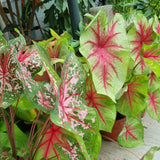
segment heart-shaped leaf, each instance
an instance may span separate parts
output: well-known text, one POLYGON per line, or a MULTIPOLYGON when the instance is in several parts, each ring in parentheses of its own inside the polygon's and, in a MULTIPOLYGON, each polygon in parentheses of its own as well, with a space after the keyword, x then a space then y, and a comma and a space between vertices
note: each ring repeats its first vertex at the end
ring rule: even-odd
POLYGON ((98 94, 97 93, 95 89, 94 85, 90 77, 88 80, 87 78, 87 91, 85 101, 86 105, 92 108, 94 108, 96 109, 99 116, 99 129, 102 130, 106 131, 111 132, 116 116, 116 110, 115 105, 111 99, 106 96, 98 94))
POLYGON ((52 110, 55 105, 56 99, 56 97, 54 89, 53 90, 52 85, 49 84, 51 83, 45 82, 41 84, 38 84, 41 86, 37 93, 34 97, 33 100, 44 112, 48 112, 48 111, 52 110))
POLYGON ((52 123, 52 127, 48 129, 42 137, 42 140, 38 147, 38 150, 34 159, 36 160, 41 158, 50 159, 50 158, 55 159, 61 160, 62 159, 70 160, 71 159, 84 159, 84 158, 80 145, 77 141, 73 134, 72 137, 69 131, 68 133, 65 129, 64 129, 52 123))
POLYGON ((128 48, 127 44, 128 44, 126 35, 125 31, 125 27, 123 18, 120 14, 116 14, 113 20, 111 21, 106 25, 106 17, 104 11, 105 10, 100 10, 100 11, 97 15, 88 26, 84 32, 82 34, 80 38, 80 51, 85 58, 87 59, 92 71, 93 81, 98 94, 103 94, 109 96, 114 102, 115 100, 115 96, 121 88, 123 85, 126 77, 127 69, 129 58, 129 53, 127 49, 128 48))
POLYGON ((17 64, 13 56, 13 52, 15 52, 15 48, 13 47, 4 50, 6 51, 2 54, 0 54, 0 106, 2 107, 6 107, 13 103, 20 95, 23 91, 23 87, 22 83, 19 78, 17 74, 16 75, 17 68, 18 70, 17 64))
MULTIPOLYGON (((86 75, 81 63, 80 62, 77 57, 73 53, 69 53, 66 58, 64 64, 62 72, 62 81, 60 85, 58 94, 56 104, 52 111, 51 112, 51 118, 52 122, 59 126, 60 126, 80 136, 91 144, 95 144, 97 140, 96 138, 98 134, 98 131, 99 127, 97 123, 98 118, 95 110, 86 106, 85 107, 84 101, 85 97, 86 75)), ((95 147, 92 145, 92 149, 91 147, 92 152, 90 156, 93 156, 95 151, 94 150, 95 147)))
POLYGON ((145 101, 145 97, 147 96, 148 86, 148 77, 145 75, 140 75, 136 76, 133 76, 131 80, 124 86, 127 87, 127 90, 117 102, 117 111, 124 115, 131 116, 135 116, 139 113, 144 110, 146 106, 145 101))
POLYGON ((127 118, 124 129, 123 129, 118 137, 118 139, 117 139, 120 144, 121 145, 125 147, 129 147, 130 148, 135 147, 141 145, 145 144, 144 143, 143 138, 144 131, 143 130, 143 126, 140 121, 139 119, 135 118, 134 118, 130 117, 132 118, 127 118))
POLYGON ((154 119, 158 121, 160 121, 160 91, 159 89, 153 92, 149 92, 148 94, 148 97, 146 103, 147 101, 147 110, 150 116, 154 119))

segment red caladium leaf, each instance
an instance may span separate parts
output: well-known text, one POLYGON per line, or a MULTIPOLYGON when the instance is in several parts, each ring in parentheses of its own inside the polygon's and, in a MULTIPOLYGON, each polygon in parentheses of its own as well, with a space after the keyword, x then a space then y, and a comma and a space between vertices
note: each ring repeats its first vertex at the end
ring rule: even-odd
POLYGON ((0 55, 0 106, 2 107, 6 107, 13 103, 20 95, 23 91, 23 86, 16 72, 18 68, 17 65, 17 64, 13 56, 13 52, 15 52, 15 47, 10 47, 8 51, 8 47, 4 50, 5 52, 1 54, 0 55))
POLYGON ((155 16, 153 27, 154 31, 160 35, 160 23, 157 16, 155 16))
POLYGON ((155 73, 157 77, 160 77, 160 66, 159 62, 160 58, 160 50, 159 43, 154 43, 153 45, 149 46, 143 45, 143 47, 142 54, 144 63, 148 65, 146 66, 149 66, 150 70, 151 70, 155 73))
POLYGON ((139 64, 136 68, 136 72, 139 73, 138 71, 139 69, 141 75, 143 73, 146 74, 150 73, 150 69, 151 70, 156 73, 156 74, 159 78, 160 74, 160 67, 159 63, 160 57, 160 53, 158 44, 155 43, 155 44, 148 46, 144 44, 143 45, 142 49, 141 50, 141 57, 139 57, 139 61, 138 64, 139 64))
POLYGON ((153 92, 149 92, 148 94, 147 103, 147 110, 149 114, 152 118, 158 120, 156 121, 160 121, 160 91, 159 89, 153 92))
POLYGON ((149 24, 146 18, 144 18, 146 17, 140 14, 137 14, 134 19, 134 23, 135 25, 128 33, 128 35, 132 48, 131 54, 135 56, 133 56, 135 61, 135 62, 139 61, 141 49, 142 49, 142 45, 144 44, 149 45, 153 43, 155 36, 155 35, 152 28, 153 25, 150 22, 149 24))
POLYGON ((46 112, 52 110, 55 105, 56 97, 55 92, 51 85, 49 85, 51 84, 46 82, 39 85, 42 87, 40 88, 35 96, 34 95, 33 101, 39 105, 42 110, 46 112))
POLYGON ((7 44, 7 42, 3 36, 3 34, 0 30, 0 54, 3 53, 3 47, 4 49, 7 44))
MULTIPOLYGON (((80 62, 74 54, 75 53, 69 53, 66 58, 64 64, 62 72, 62 81, 60 85, 58 94, 56 104, 52 111, 51 112, 51 119, 53 123, 75 133, 77 135, 82 139, 82 138, 89 142, 91 147, 92 153, 91 152, 90 156, 93 156, 95 151, 92 148, 94 148, 94 143, 96 143, 97 139, 96 139, 98 132, 99 127, 97 123, 97 118, 98 118, 95 110, 86 106, 85 106, 84 102, 85 96, 85 86, 86 75, 81 63, 80 62)), ((86 151, 86 150, 83 145, 83 150, 86 151)), ((90 148, 87 149, 90 150, 90 148)))
POLYGON ((116 116, 116 111, 115 104, 106 96, 98 94, 97 93, 95 89, 94 85, 90 77, 88 80, 87 78, 87 91, 85 101, 86 105, 88 106, 96 109, 99 116, 99 128, 100 130, 104 130, 110 132, 111 132, 116 116))
POLYGON ((127 88, 126 91, 127 92, 124 92, 122 96, 117 102, 117 109, 121 114, 131 116, 135 116, 139 113, 145 109, 145 97, 147 96, 148 86, 148 77, 145 75, 137 75, 139 76, 135 76, 130 80, 131 81, 127 83, 125 87, 127 88))
POLYGON ((52 123, 52 127, 47 130, 43 136, 42 140, 38 147, 38 150, 34 159, 38 159, 42 158, 49 159, 56 159, 61 160, 59 159, 64 159, 68 160, 73 159, 77 160, 82 159, 82 160, 85 159, 81 150, 81 148, 79 144, 75 138, 74 135, 72 135, 64 129, 52 123))
POLYGON ((117 139, 120 144, 121 145, 125 147, 129 147, 130 148, 135 147, 141 145, 145 144, 144 143, 143 138, 144 133, 143 126, 139 120, 140 119, 134 118, 127 118, 125 126, 122 131, 118 137, 118 139, 117 139))
POLYGON ((80 42, 81 46, 80 51, 84 57, 86 57, 88 61, 92 71, 93 81, 98 94, 103 94, 109 96, 114 102, 115 100, 115 96, 119 90, 120 90, 124 83, 126 76, 128 62, 129 58, 128 54, 129 54, 125 48, 128 48, 127 43, 128 45, 125 30, 124 21, 122 16, 118 14, 116 14, 113 20, 107 25, 106 24, 106 19, 105 15, 104 10, 101 10, 93 20, 82 34, 80 38, 80 42))
POLYGON ((49 56, 46 50, 43 46, 39 44, 34 42, 34 44, 40 56, 43 63, 43 65, 45 68, 47 72, 50 79, 51 85, 52 83, 52 87, 54 90, 56 95, 57 95, 58 89, 59 86, 61 81, 58 75, 54 70, 51 64, 51 61, 49 56))
POLYGON ((152 92, 158 89, 159 87, 160 89, 160 82, 159 78, 157 78, 154 72, 150 72, 152 73, 149 75, 149 91, 152 92))
POLYGON ((19 75, 19 76, 22 80, 24 88, 24 90, 25 94, 30 98, 34 98, 33 97, 37 92, 38 88, 38 84, 33 79, 33 75, 40 71, 42 67, 42 63, 40 58, 35 48, 31 47, 29 48, 25 46, 25 41, 23 41, 23 38, 20 34, 20 37, 14 40, 16 41, 14 42, 16 46, 17 52, 18 53, 14 54, 14 58, 17 60, 19 71, 18 69, 19 75))

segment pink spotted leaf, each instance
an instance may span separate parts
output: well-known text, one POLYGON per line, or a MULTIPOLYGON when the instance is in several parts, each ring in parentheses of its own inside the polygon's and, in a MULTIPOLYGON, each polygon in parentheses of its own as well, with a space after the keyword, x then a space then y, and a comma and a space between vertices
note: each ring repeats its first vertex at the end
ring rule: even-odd
POLYGON ((100 10, 100 11, 97 15, 88 26, 84 32, 82 34, 80 38, 80 51, 83 56, 87 59, 92 71, 93 81, 98 94, 101 94, 109 96, 114 102, 115 100, 115 96, 124 84, 126 76, 128 63, 129 60, 128 43, 126 36, 124 22, 122 15, 116 14, 113 20, 111 21, 106 25, 106 19, 105 15, 104 10, 100 10))
POLYGON ((51 60, 48 54, 48 53, 45 48, 41 45, 35 42, 34 43, 34 44, 38 52, 38 53, 40 56, 43 63, 43 65, 48 74, 50 81, 52 85, 53 90, 54 88, 55 94, 57 94, 59 85, 60 85, 61 80, 60 79, 58 75, 55 71, 52 65, 51 64, 51 60))
MULTIPOLYGON (((82 66, 82 65, 78 59, 74 54, 75 53, 69 53, 66 58, 64 64, 62 72, 62 81, 60 85, 57 99, 56 104, 52 111, 51 112, 51 118, 52 122, 59 126, 60 126, 78 135, 80 139, 85 139, 91 144, 96 143, 95 141, 97 136, 99 127, 97 123, 97 115, 95 110, 86 106, 84 103, 85 94, 86 78, 85 72, 82 66)), ((95 155, 93 154, 96 151, 92 151, 91 155, 95 155)), ((91 150, 95 147, 94 146, 93 144, 91 150)))
POLYGON ((158 88, 157 90, 153 92, 149 92, 148 95, 146 102, 147 100, 147 110, 150 116, 154 119, 158 121, 160 121, 160 91, 158 88))
POLYGON ((87 90, 86 95, 85 102, 88 107, 94 108, 96 109, 99 116, 99 129, 102 130, 106 131, 111 132, 116 116, 116 110, 115 105, 111 99, 106 96, 98 94, 97 93, 95 89, 94 85, 90 77, 89 79, 88 77, 87 82, 87 90))
POLYGON ((13 52, 16 52, 16 50, 14 46, 12 47, 5 46, 7 47, 3 49, 4 52, 0 54, 0 107, 6 107, 13 103, 20 95, 23 91, 23 85, 21 81, 19 76, 17 74, 18 66, 16 61, 13 56, 13 52))
POLYGON ((44 112, 48 112, 52 110, 55 105, 56 99, 56 97, 54 89, 53 89, 51 84, 47 82, 44 82, 38 85, 40 85, 40 88, 37 93, 34 97, 33 100, 44 112))
POLYGON ((66 160, 69 160, 74 158, 76 160, 80 159, 84 159, 84 157, 80 146, 75 137, 68 132, 64 129, 52 123, 52 127, 51 127, 46 131, 42 137, 42 140, 38 147, 38 150, 34 159, 39 159, 43 158, 48 159, 55 159, 60 160, 64 158, 64 156, 66 160))
POLYGON ((143 126, 139 119, 130 117, 131 118, 127 118, 125 125, 123 129, 118 137, 118 139, 117 139, 120 144, 121 145, 125 147, 131 148, 141 145, 145 144, 144 143, 143 139, 144 133, 144 131, 143 126))
POLYGON ((145 104, 145 97, 147 96, 148 86, 148 77, 145 75, 140 75, 136 76, 133 76, 132 79, 123 87, 127 87, 126 92, 124 92, 120 99, 117 102, 117 109, 121 114, 129 116, 135 116, 139 113, 144 110, 146 105, 145 104))
MULTIPOLYGON (((37 82, 33 80, 33 76, 38 72, 40 71, 42 67, 42 63, 39 55, 38 54, 36 49, 32 46, 30 47, 25 47, 21 49, 19 49, 17 55, 17 59, 19 63, 19 69, 20 67, 19 75, 21 78, 23 83, 24 89, 25 95, 31 98, 37 93, 38 89, 38 84, 37 82)), ((20 47, 22 45, 20 41, 19 44, 20 47)))

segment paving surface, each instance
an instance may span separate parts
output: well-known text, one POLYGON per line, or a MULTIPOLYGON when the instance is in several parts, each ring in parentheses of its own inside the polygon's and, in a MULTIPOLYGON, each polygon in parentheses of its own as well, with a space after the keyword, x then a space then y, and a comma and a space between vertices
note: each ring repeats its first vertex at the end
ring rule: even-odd
MULTIPOLYGON (((151 147, 156 146, 160 147, 160 123, 150 118, 148 114, 146 114, 144 118, 142 120, 143 126, 145 126, 144 131, 144 139, 145 145, 136 147, 137 148, 127 149, 130 151, 128 151, 116 144, 112 142, 105 140, 102 141, 102 146, 99 155, 98 160, 115 160, 116 158, 128 160, 140 160, 143 156, 150 148, 151 147)), ((159 151, 154 155, 154 159, 152 160, 160 160, 160 151, 159 151)))

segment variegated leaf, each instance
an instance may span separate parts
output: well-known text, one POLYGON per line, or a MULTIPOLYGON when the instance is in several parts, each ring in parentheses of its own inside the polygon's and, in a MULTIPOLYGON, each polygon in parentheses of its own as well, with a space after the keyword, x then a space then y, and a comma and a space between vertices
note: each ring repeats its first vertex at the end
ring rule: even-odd
POLYGON ((144 131, 143 126, 140 121, 139 119, 135 118, 130 117, 132 118, 127 118, 125 126, 118 137, 118 141, 122 146, 132 148, 137 146, 142 145, 144 144, 143 137, 144 131))

